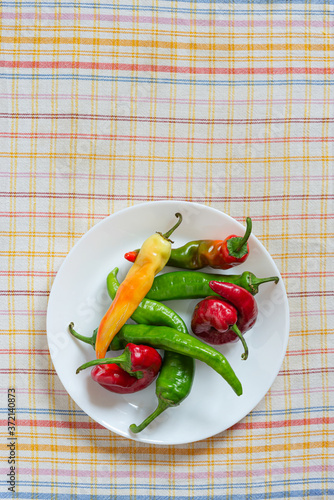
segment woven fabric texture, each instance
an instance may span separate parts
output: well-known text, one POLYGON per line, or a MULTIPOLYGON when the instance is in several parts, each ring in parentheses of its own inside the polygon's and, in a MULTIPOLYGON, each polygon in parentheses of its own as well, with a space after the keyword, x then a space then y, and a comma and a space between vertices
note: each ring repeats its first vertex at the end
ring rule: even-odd
POLYGON ((24 2, 2 1, 0 70, 1 284, 1 457, 0 498, 37 499, 123 500, 218 499, 244 500, 334 498, 333 416, 333 301, 333 101, 333 3, 296 0, 287 3, 237 0, 233 2, 143 0, 127 3, 52 1, 24 2), (269 392, 251 413, 227 431, 199 442, 177 446, 158 446, 135 442, 107 431, 78 408, 62 386, 49 355, 46 331, 47 302, 54 278, 70 249, 95 223, 124 208, 146 201, 183 200, 211 206, 242 222, 251 215, 254 233, 271 254, 283 277, 289 300, 291 328, 287 353, 281 369, 269 392))

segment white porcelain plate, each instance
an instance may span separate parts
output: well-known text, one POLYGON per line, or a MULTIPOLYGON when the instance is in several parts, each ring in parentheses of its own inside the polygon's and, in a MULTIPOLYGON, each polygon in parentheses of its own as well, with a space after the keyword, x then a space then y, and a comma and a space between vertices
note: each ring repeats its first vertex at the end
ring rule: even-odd
MULTIPOLYGON (((276 285, 272 282, 262 284, 256 297, 260 313, 255 326, 245 334, 249 349, 249 357, 245 361, 240 358, 243 351, 240 341, 216 347, 227 357, 243 385, 243 395, 238 397, 226 382, 212 369, 202 362, 196 361, 196 370, 191 394, 177 407, 169 408, 139 434, 132 434, 129 430, 129 424, 138 424, 154 410, 157 404, 154 381, 147 389, 131 395, 114 394, 104 389, 91 379, 89 368, 76 375, 76 367, 96 356, 92 347, 77 340, 68 333, 68 324, 73 321, 77 331, 84 335, 90 336, 99 323, 110 303, 106 287, 106 277, 113 268, 119 267, 118 280, 123 280, 131 264, 124 259, 125 252, 140 247, 143 241, 156 231, 165 232, 175 224, 175 212, 181 212, 184 220, 173 235, 175 248, 195 239, 222 239, 231 234, 243 235, 245 227, 229 216, 215 209, 195 203, 176 201, 163 201, 139 204, 116 213, 99 222, 82 237, 68 254, 60 268, 54 281, 49 299, 47 315, 47 337, 53 364, 62 383, 71 397, 86 414, 106 428, 122 436, 139 441, 164 445, 190 443, 210 437, 229 428, 246 416, 260 401, 270 388, 280 369, 286 350, 289 332, 289 318, 288 303, 283 282, 274 261, 260 242, 252 234, 249 241, 250 254, 245 263, 225 273, 235 274, 250 271, 259 277, 279 276, 280 280, 276 285)), ((192 312, 198 300, 168 301, 169 306, 182 316, 189 328, 192 312)), ((163 272, 173 272, 176 268, 166 267, 163 272)), ((225 272, 205 268, 203 272, 225 272)))

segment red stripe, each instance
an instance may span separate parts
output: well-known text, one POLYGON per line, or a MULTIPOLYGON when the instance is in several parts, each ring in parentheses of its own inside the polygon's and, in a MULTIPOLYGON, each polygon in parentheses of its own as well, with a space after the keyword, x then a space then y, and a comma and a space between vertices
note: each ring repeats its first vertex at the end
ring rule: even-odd
MULTIPOLYGON (((95 429, 104 429, 104 427, 97 423, 88 421, 82 422, 73 422, 57 420, 53 421, 54 420, 46 420, 20 419, 16 419, 16 427, 24 427, 22 426, 30 427, 43 427, 72 428, 95 429)), ((7 421, 3 420, 0 420, 1 425, 7 426, 7 421)))
POLYGON ((256 68, 230 68, 188 67, 164 65, 140 64, 112 63, 76 62, 68 61, 26 61, 0 61, 0 67, 11 68, 42 69, 67 69, 108 70, 139 72, 137 71, 147 72, 178 73, 185 74, 206 74, 210 75, 217 74, 231 75, 256 74, 264 75, 299 74, 308 74, 327 75, 334 74, 334 67, 318 67, 314 68, 298 67, 282 67, 272 68, 268 67, 256 68))
POLYGON ((297 370, 281 370, 278 375, 283 376, 288 375, 290 376, 295 375, 316 374, 321 374, 326 373, 326 374, 334 372, 334 367, 321 367, 319 368, 310 368, 297 370))
MULTIPOLYGON (((313 417, 315 418, 293 419, 286 419, 277 421, 273 420, 262 422, 240 422, 234 425, 231 429, 266 429, 271 428, 294 427, 317 425, 318 426, 328 425, 334 423, 334 417, 313 417)), ((97 429, 103 429, 105 428, 96 422, 90 421, 86 421, 82 422, 78 421, 73 422, 57 420, 45 420, 37 419, 39 420, 27 419, 17 419, 16 424, 18 428, 23 427, 37 427, 64 428, 97 429)), ((3 427, 7 427, 7 421, 3 419, 0 423, 3 427)))
POLYGON ((309 272, 305 271, 306 272, 296 273, 281 273, 282 275, 282 277, 293 278, 311 277, 326 276, 334 276, 334 272, 326 271, 309 272))
POLYGON ((252 422, 238 423, 231 428, 236 429, 261 429, 287 427, 301 426, 318 425, 322 426, 334 423, 334 417, 313 417, 315 418, 293 419, 287 419, 279 421, 274 421, 272 420, 264 422, 252 422))
MULTIPOLYGON (((284 193, 280 195, 243 196, 226 196, 194 197, 178 196, 179 201, 196 201, 203 202, 209 200, 212 202, 256 202, 271 201, 294 200, 330 200, 334 198, 334 195, 325 193, 315 194, 310 194, 306 193, 302 194, 288 193, 290 194, 284 193)), ((0 197, 5 197, 12 196, 15 198, 52 198, 54 199, 73 198, 73 193, 34 192, 20 192, 0 192, 0 197)), ((128 195, 116 195, 97 193, 76 193, 74 198, 83 200, 90 199, 100 199, 107 200, 111 199, 124 200, 128 201, 129 199, 128 195)), ((134 195, 130 197, 134 201, 147 201, 147 195, 134 195)), ((153 201, 168 199, 164 196, 155 195, 153 201)))
POLYGON ((0 290, 0 296, 8 296, 6 295, 12 296, 16 295, 17 296, 48 296, 50 292, 49 291, 31 290, 0 290))
POLYGON ((326 296, 334 296, 334 291, 328 290, 330 291, 306 291, 294 292, 290 292, 288 293, 288 297, 292 298, 293 297, 310 297, 315 296, 313 297, 326 296))
POLYGON ((50 292, 45 290, 46 291, 40 290, 0 290, 0 296, 12 295, 23 296, 48 296, 50 292))
MULTIPOLYGON (((11 212, 0 212, 0 217, 8 217, 12 218, 17 217, 30 217, 37 218, 35 217, 50 218, 50 217, 57 218, 82 218, 87 219, 88 217, 96 219, 101 220, 109 216, 111 214, 109 213, 94 215, 88 213, 44 212, 20 212, 16 211, 15 213, 11 212)), ((303 213, 301 214, 289 214, 252 216, 253 221, 282 220, 317 220, 332 219, 333 215, 328 213, 310 214, 303 213)))
POLYGON ((73 113, 73 114, 19 113, 0 113, 0 119, 4 118, 15 119, 45 119, 52 120, 56 119, 75 120, 85 120, 116 121, 128 121, 156 123, 178 123, 219 124, 233 124, 237 125, 254 124, 285 123, 314 123, 333 122, 334 118, 328 117, 321 117, 317 118, 305 117, 270 118, 248 118, 244 119, 238 118, 234 119, 224 118, 205 119, 203 118, 184 118, 140 116, 98 115, 73 113))
POLYGON ((51 375, 56 375, 56 371, 53 369, 32 369, 27 368, 27 369, 20 368, 16 369, 8 368, 0 368, 0 373, 6 374, 10 373, 21 374, 27 375, 30 374, 51 375))
MULTIPOLYGON (((294 351, 289 351, 289 349, 286 353, 286 356, 312 355, 328 353, 334 353, 334 348, 332 349, 324 348, 326 349, 309 349, 294 351)), ((319 334, 323 334, 324 333, 319 331, 319 334)))

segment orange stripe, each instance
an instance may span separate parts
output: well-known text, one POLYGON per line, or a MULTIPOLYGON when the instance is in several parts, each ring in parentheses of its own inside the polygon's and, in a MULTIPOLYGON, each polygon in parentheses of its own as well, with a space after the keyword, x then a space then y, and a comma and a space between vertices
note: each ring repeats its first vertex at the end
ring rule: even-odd
MULTIPOLYGON (((334 446, 334 441, 326 441, 322 439, 320 441, 316 441, 275 444, 267 444, 266 448, 272 451, 301 450, 317 450, 325 448, 329 449, 334 446)), ((65 454, 73 452, 72 446, 63 444, 61 446, 46 444, 38 444, 32 445, 20 443, 20 450, 23 451, 33 449, 35 453, 46 452, 56 452, 65 454)), ((243 454, 243 455, 251 453, 263 453, 263 444, 252 445, 251 443, 244 446, 232 446, 232 448, 218 447, 213 450, 213 455, 219 455, 223 452, 224 453, 243 454)), ((77 446, 77 453, 89 454, 91 452, 91 448, 87 446, 77 446)), ((105 446, 99 445, 99 453, 110 454, 110 446, 105 446)), ((178 448, 178 455, 187 455, 189 451, 186 449, 178 448)), ((8 450, 7 444, 2 444, 0 447, 1 450, 8 450)), ((143 446, 140 447, 141 453, 145 453, 143 446)), ((159 448, 160 453, 163 453, 164 448, 159 448)), ((165 447, 165 453, 171 450, 165 447)), ((101 427, 94 427, 91 429, 101 429, 101 427)))
MULTIPOLYGON (((1 37, 2 44, 18 44, 39 45, 43 44, 52 45, 90 45, 95 46, 126 47, 139 48, 137 47, 161 48, 173 50, 178 49, 187 49, 193 51, 199 50, 210 51, 240 51, 245 52, 245 50, 258 51, 290 51, 295 50, 306 51, 318 51, 322 52, 334 49, 334 44, 326 43, 319 44, 289 43, 275 43, 252 44, 245 43, 241 44, 225 43, 195 43, 173 42, 153 40, 130 40, 113 38, 103 39, 105 38, 73 37, 36 37, 13 36, 9 37, 1 37)), ((220 38, 222 36, 219 32, 216 36, 220 38)))

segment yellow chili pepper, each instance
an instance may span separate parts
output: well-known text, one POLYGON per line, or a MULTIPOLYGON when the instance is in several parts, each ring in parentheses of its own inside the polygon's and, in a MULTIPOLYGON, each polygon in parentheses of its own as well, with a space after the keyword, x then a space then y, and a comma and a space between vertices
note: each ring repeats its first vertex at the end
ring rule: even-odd
POLYGON ((167 233, 163 234, 158 232, 149 237, 143 244, 134 263, 128 272, 124 280, 120 285, 113 301, 100 323, 97 334, 95 348, 97 359, 104 358, 111 341, 121 328, 131 316, 152 286, 155 275, 163 269, 170 258, 171 248, 171 241, 169 237, 182 221, 182 217, 180 213, 175 214, 179 220, 167 233))

